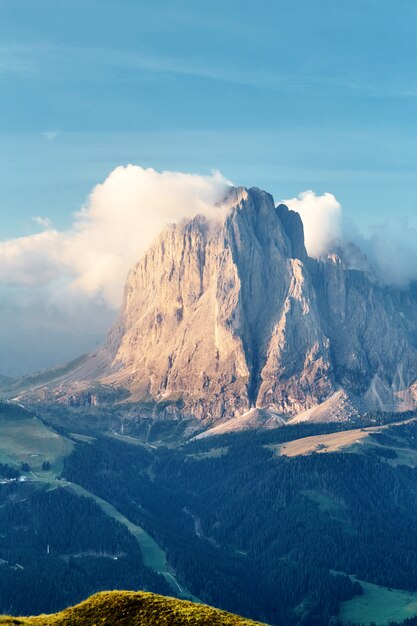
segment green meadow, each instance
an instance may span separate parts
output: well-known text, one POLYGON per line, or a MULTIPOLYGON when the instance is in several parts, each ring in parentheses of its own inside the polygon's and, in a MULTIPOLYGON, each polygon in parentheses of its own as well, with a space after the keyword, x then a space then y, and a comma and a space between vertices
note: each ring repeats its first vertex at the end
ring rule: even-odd
POLYGON ((400 622, 417 614, 417 593, 383 587, 366 582, 359 581, 363 588, 364 594, 360 596, 356 596, 351 600, 341 603, 339 617, 342 621, 347 623, 351 622, 363 624, 369 626, 372 622, 380 626, 388 624, 392 621, 400 622))
POLYGON ((63 458, 73 450, 73 443, 47 427, 41 420, 19 407, 9 407, 5 405, 0 405, 0 462, 9 464, 15 467, 20 467, 22 463, 27 463, 35 474, 42 473, 43 478, 57 476, 63 471, 63 458), (50 467, 48 472, 42 471, 42 466, 45 461, 49 461, 50 467))

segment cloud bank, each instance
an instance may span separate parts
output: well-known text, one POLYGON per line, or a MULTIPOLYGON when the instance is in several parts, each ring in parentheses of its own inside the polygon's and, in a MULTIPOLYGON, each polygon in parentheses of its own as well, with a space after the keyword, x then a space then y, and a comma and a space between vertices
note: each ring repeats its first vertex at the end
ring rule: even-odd
POLYGON ((368 239, 358 236, 357 245, 363 248, 367 255, 371 266, 384 284, 391 284, 401 287, 405 287, 412 281, 417 280, 417 230, 410 225, 407 219, 392 218, 387 221, 374 227, 374 232, 368 239))
POLYGON ((282 200, 288 207, 300 214, 304 227, 306 248, 309 255, 314 258, 319 258, 335 250, 343 252, 345 261, 355 269, 367 267, 382 284, 405 287, 412 281, 417 279, 417 230, 405 219, 393 217, 381 224, 374 225, 368 235, 362 234, 354 223, 344 217, 341 205, 333 194, 316 195, 314 191, 309 190, 301 193, 295 198, 282 200), (355 250, 351 244, 355 244, 359 250, 355 250))
MULTIPOLYGON (((200 213, 215 217, 223 214, 224 209, 216 205, 224 196, 231 183, 219 173, 205 176, 166 171, 160 173, 151 169, 130 165, 113 170, 105 181, 94 188, 83 208, 73 216, 72 227, 66 231, 58 231, 49 219, 37 216, 33 219, 39 232, 32 235, 0 242, 0 373, 22 374, 62 362, 90 349, 102 341, 121 302, 127 272, 167 223, 178 222, 200 213)), ((372 267, 374 275, 386 284, 405 286, 417 277, 417 232, 406 221, 394 220, 375 227, 369 236, 363 236, 345 217, 339 202, 331 192, 320 195, 309 189, 283 202, 300 214, 304 225, 306 246, 309 255, 318 258, 336 249, 352 267, 372 267), (366 254, 367 259, 347 242, 352 242, 366 254)))
MULTIPOLYGON (((94 188, 83 208, 74 215, 72 228, 59 232, 47 218, 35 217, 35 221, 41 232, 28 236, 0 242, 0 285, 30 289, 52 285, 55 293, 62 293, 66 289, 74 293, 83 293, 92 298, 102 297, 109 307, 116 308, 120 305, 126 276, 129 269, 138 259, 166 224, 191 218, 200 213, 215 217, 225 210, 218 205, 231 183, 218 172, 205 176, 168 171, 162 172, 131 165, 114 169, 104 182, 94 188)), ((340 203, 332 193, 317 195, 313 190, 306 190, 297 197, 283 200, 286 205, 300 214, 304 227, 307 252, 311 257, 318 258, 352 240, 366 255, 377 276, 386 284, 404 285, 417 277, 417 231, 403 221, 395 220, 375 228, 371 236, 365 237, 355 228, 347 228, 340 203)))
POLYGON ((0 283, 4 285, 30 287, 43 286, 66 277, 72 290, 79 290, 90 295, 102 294, 108 303, 115 308, 119 306, 127 272, 166 224, 193 217, 198 213, 214 215, 220 210, 216 205, 224 196, 229 183, 218 171, 209 176, 204 176, 167 171, 162 172, 131 165, 114 169, 106 180, 94 188, 85 206, 75 214, 72 228, 64 232, 57 231, 47 219, 36 217, 36 223, 43 229, 40 233, 0 243, 0 283))

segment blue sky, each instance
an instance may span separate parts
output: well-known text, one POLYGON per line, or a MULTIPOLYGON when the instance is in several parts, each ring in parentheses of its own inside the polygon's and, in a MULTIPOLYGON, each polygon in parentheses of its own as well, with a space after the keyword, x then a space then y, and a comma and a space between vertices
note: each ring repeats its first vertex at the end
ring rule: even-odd
POLYGON ((207 173, 216 168, 238 184, 263 186, 279 198, 292 197, 307 188, 335 193, 345 210, 364 227, 394 214, 407 216, 416 224, 417 206, 416 168, 417 156, 417 3, 413 0, 283 0, 255 2, 240 1, 119 0, 0 0, 0 239, 32 232, 34 215, 50 216, 60 228, 70 224, 71 212, 79 208, 94 185, 104 179, 114 166, 131 162, 146 166, 207 173))
POLYGON ((393 233, 390 258, 398 257, 398 273, 408 277, 417 231, 417 196, 417 1, 411 0, 179 0, 0 0, 0 241, 3 263, 0 287, 0 373, 25 373, 75 356, 101 342, 115 312, 100 300, 100 293, 74 297, 70 282, 84 267, 55 280, 59 260, 47 234, 42 236, 46 251, 43 257, 36 239, 28 238, 10 247, 8 241, 47 229, 48 222, 34 222, 34 217, 49 218, 61 233, 73 225, 73 212, 80 209, 95 185, 103 181, 116 166, 132 163, 148 168, 209 174, 215 169, 237 184, 261 187, 273 193, 276 199, 291 198, 310 188, 320 195, 331 191, 343 206, 343 214, 356 222, 363 233, 379 232, 377 243, 379 258, 387 257, 386 233, 393 233), (408 225, 374 228, 393 217, 408 220, 408 225), (12 258, 15 281, 8 281, 7 259, 12 258), (49 285, 42 281, 49 272, 53 276, 49 285))

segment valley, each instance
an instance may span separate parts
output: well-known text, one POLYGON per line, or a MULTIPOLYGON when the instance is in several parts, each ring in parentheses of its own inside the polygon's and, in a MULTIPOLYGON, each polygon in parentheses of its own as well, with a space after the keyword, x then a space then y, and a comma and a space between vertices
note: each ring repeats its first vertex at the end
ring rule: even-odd
MULTIPOLYGON (((0 418, 0 429, 3 460, 28 480, 0 485, 0 533, 3 515, 23 515, 18 508, 51 497, 48 509, 55 517, 64 502, 75 511, 87 499, 98 509, 83 515, 88 528, 88 515, 101 516, 124 529, 140 550, 126 560, 126 549, 111 542, 99 545, 93 535, 70 548, 56 548, 63 540, 49 533, 48 556, 33 545, 31 563, 57 568, 57 581, 64 573, 61 568, 75 565, 90 569, 97 562, 107 563, 101 589, 109 588, 115 567, 120 568, 119 581, 139 574, 137 585, 209 603, 272 624, 298 624, 301 614, 305 623, 323 625, 323 619, 362 622, 378 602, 380 624, 414 614, 412 589, 417 583, 417 565, 404 560, 414 538, 407 529, 417 511, 412 501, 414 464, 412 459, 417 452, 417 429, 415 419, 405 414, 402 421, 391 417, 389 423, 345 429, 343 424, 299 424, 268 430, 234 432, 202 439, 185 438, 183 429, 125 423, 123 434, 106 426, 113 419, 97 408, 94 421, 79 411, 80 432, 75 432, 73 419, 65 430, 65 410, 36 405, 36 415, 45 414, 44 422, 21 407, 3 403, 0 418), (371 539, 355 516, 363 516, 382 540, 376 554, 371 555, 371 539), (357 496, 346 489, 345 474, 367 476, 357 496), (404 500, 403 517, 397 516, 398 492, 406 487, 410 495, 401 492, 404 500), (384 509, 362 509, 361 498, 375 500, 384 509), (383 588, 398 609, 387 610, 389 603, 380 601, 383 588), (279 607, 270 602, 277 592, 282 601, 279 607), (320 597, 320 621, 313 617, 320 597), (296 596, 290 591, 296 579, 299 591, 296 596), (359 583, 340 572, 355 573, 359 583), (318 589, 311 585, 311 576, 321 583, 318 589), (385 484, 382 492, 375 491, 375 484, 385 484), (120 554, 114 561, 105 554, 120 554), (41 468, 45 461, 51 462, 47 470, 41 468), (151 575, 161 576, 165 586, 151 575), (22 464, 33 462, 24 472, 22 464), (337 547, 327 541, 337 538, 337 547), (321 537, 311 544, 310 536, 321 537), (396 541, 395 552, 389 547, 396 541)), ((24 569, 0 568, 0 582, 4 587, 22 585, 30 571, 23 552, 12 554, 7 533, 0 541, 0 559, 19 563, 24 569)), ((72 596, 75 601, 101 588, 80 580, 72 596)), ((57 588, 53 609, 66 605, 57 588)), ((34 531, 43 534, 44 521, 34 519, 34 531)), ((17 516, 13 542, 20 536, 22 523, 17 516)), ((20 611, 36 612, 36 607, 22 605, 20 611)), ((10 613, 7 602, 0 609, 10 613)))
MULTIPOLYGON (((106 515, 124 525, 139 544, 142 553, 144 565, 164 577, 174 593, 179 596, 196 600, 177 580, 168 566, 165 553, 144 529, 131 522, 109 503, 77 484, 61 478, 65 457, 69 455, 78 441, 91 444, 96 438, 90 436, 74 433, 64 436, 47 427, 41 419, 28 411, 22 405, 2 404, 0 411, 0 462, 21 471, 21 481, 25 482, 25 488, 41 489, 45 488, 48 492, 65 489, 81 497, 92 499, 106 515)), ((13 482, 14 478, 6 482, 13 482)))

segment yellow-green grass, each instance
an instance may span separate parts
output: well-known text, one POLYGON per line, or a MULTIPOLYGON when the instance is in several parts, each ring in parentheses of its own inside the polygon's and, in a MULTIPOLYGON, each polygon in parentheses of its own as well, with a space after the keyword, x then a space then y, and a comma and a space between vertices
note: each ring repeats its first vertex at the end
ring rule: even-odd
POLYGON ((34 472, 42 472, 42 464, 47 460, 50 464, 50 471, 43 472, 44 478, 59 475, 62 471, 64 457, 71 452, 74 444, 70 440, 63 437, 45 426, 41 420, 22 410, 20 414, 8 415, 0 415, 0 461, 17 467, 26 462, 34 472))
POLYGON ((181 626, 185 625, 202 626, 251 626, 259 623, 207 606, 145 592, 125 592, 113 591, 98 593, 79 605, 67 609, 57 614, 22 618, 0 617, 0 623, 4 626, 18 625, 27 626, 94 626, 98 625, 139 626, 181 626))
POLYGON ((373 622, 379 626, 388 624, 392 621, 401 622, 409 617, 417 615, 417 593, 383 587, 366 582, 359 581, 365 593, 360 596, 356 596, 352 599, 341 603, 340 608, 339 619, 346 623, 352 622, 362 624, 368 626, 373 622))

